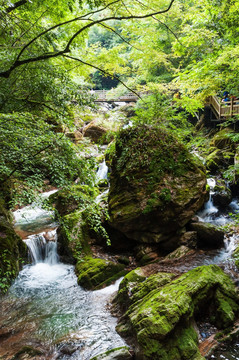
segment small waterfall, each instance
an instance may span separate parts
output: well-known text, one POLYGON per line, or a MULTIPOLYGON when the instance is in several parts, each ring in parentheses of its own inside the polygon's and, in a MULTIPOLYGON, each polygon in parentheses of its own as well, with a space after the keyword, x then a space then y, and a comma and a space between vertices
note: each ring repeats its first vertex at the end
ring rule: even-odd
POLYGON ((204 205, 204 209, 198 213, 198 214, 200 221, 207 222, 212 222, 212 215, 214 215, 218 213, 218 208, 214 206, 212 199, 212 195, 214 194, 214 188, 216 184, 216 182, 213 178, 209 178, 208 180, 207 178, 207 184, 209 185, 210 189, 209 198, 208 202, 204 205))
POLYGON ((56 230, 46 233, 42 233, 34 235, 30 235, 25 241, 25 242, 28 247, 31 259, 34 264, 39 263, 46 263, 50 265, 53 265, 58 263, 57 247, 56 234, 56 230))
POLYGON ((108 166, 106 164, 105 159, 100 165, 99 163, 99 168, 97 172, 96 176, 98 180, 107 179, 108 170, 108 166))

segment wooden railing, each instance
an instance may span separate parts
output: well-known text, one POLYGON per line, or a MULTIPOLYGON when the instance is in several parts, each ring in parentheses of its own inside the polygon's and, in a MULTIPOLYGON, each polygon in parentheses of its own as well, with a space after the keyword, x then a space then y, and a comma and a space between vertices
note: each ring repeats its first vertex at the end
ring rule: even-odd
POLYGON ((228 101, 223 101, 219 98, 216 96, 210 96, 208 100, 209 100, 209 104, 212 108, 214 111, 214 112, 218 119, 235 116, 235 115, 239 115, 239 99, 233 99, 233 98, 228 101))
MULTIPOLYGON (((120 96, 110 96, 110 91, 104 90, 91 90, 90 92, 93 97, 94 95, 95 100, 93 101, 98 102, 135 102, 139 100, 139 98, 135 93, 131 92, 125 94, 120 96)), ((147 94, 146 92, 144 93, 139 93, 140 96, 147 94)))

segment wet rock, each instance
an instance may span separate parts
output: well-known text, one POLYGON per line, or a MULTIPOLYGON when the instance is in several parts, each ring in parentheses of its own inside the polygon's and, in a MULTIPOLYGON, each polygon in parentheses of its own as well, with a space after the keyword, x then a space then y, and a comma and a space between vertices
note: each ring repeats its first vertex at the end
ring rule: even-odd
POLYGON ((124 269, 125 266, 122 264, 113 263, 112 261, 96 258, 86 257, 77 262, 75 270, 78 280, 78 284, 88 290, 99 289, 109 285, 127 273, 124 269))
POLYGON ((192 222, 190 225, 191 230, 195 231, 197 232, 198 244, 199 248, 200 247, 219 248, 223 246, 224 235, 223 231, 218 229, 215 225, 209 223, 201 222, 192 222))
MULTIPOLYGON (((195 231, 188 231, 184 233, 183 233, 181 237, 180 238, 179 243, 183 245, 192 249, 196 249, 197 247, 197 232, 195 231)), ((197 218, 195 218, 193 219, 197 221, 197 218)))
POLYGON ((109 200, 110 225, 124 233, 129 238, 141 243, 160 244, 159 249, 164 242, 164 249, 167 249, 170 240, 169 248, 173 250, 178 244, 178 234, 204 202, 207 196, 206 187, 206 179, 203 166, 171 135, 162 130, 146 126, 140 126, 122 130, 116 142, 115 150, 111 165, 109 200))
MULTIPOLYGON (((107 133, 107 129, 106 129, 103 127, 96 124, 94 120, 84 127, 83 132, 83 136, 86 137, 90 138, 94 143, 99 143, 102 137, 107 133)), ((105 142, 108 143, 108 142, 109 141, 105 142)))
POLYGON ((121 347, 119 348, 112 349, 108 351, 107 351, 104 353, 96 356, 90 359, 91 360, 129 360, 134 358, 127 347, 121 347))
POLYGON ((183 257, 191 252, 191 249, 184 245, 181 245, 181 246, 169 254, 165 257, 165 261, 167 259, 178 259, 182 257, 183 257))
POLYGON ((25 346, 21 348, 22 349, 18 351, 12 359, 13 360, 26 360, 35 359, 36 355, 37 356, 43 355, 41 351, 40 350, 35 348, 31 346, 25 346))
POLYGON ((227 150, 223 150, 216 148, 212 148, 210 153, 209 154, 206 159, 206 167, 210 172, 211 174, 215 174, 219 172, 222 169, 224 169, 233 164, 233 156, 234 156, 232 152, 227 150))
POLYGON ((224 180, 217 180, 216 185, 213 190, 214 192, 212 195, 213 204, 216 206, 223 208, 224 208, 229 205, 232 200, 232 194, 230 190, 227 186, 224 180))
POLYGON ((224 329, 233 324, 237 313, 239 309, 239 299, 236 293, 234 284, 226 274, 216 265, 210 265, 196 268, 188 272, 173 280, 174 274, 158 274, 150 276, 149 278, 137 285, 131 290, 129 305, 117 328, 118 332, 124 336, 133 337, 136 342, 136 358, 147 360, 159 360, 163 359, 172 360, 180 359, 195 360, 203 360, 198 348, 198 333, 195 327, 195 319, 209 316, 210 322, 218 328, 224 329))
POLYGON ((67 355, 71 355, 75 352, 77 351, 78 347, 79 346, 68 344, 64 344, 64 345, 59 348, 61 349, 59 349, 61 353, 67 355))
POLYGON ((157 251, 157 246, 151 246, 142 244, 135 249, 136 255, 136 259, 141 266, 153 261, 157 260, 159 257, 159 255, 157 251))

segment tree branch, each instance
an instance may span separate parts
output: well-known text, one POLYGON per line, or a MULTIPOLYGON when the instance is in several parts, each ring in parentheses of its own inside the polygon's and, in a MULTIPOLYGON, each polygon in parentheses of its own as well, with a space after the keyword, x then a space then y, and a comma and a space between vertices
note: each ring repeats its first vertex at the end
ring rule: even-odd
POLYGON ((136 47, 129 42, 124 38, 115 30, 109 26, 106 25, 102 23, 100 25, 116 34, 119 37, 123 40, 123 42, 127 43, 129 46, 134 48, 139 51, 143 52, 142 50, 136 47))
MULTIPOLYGON (((13 70, 23 64, 29 63, 56 57, 65 55, 65 54, 70 52, 70 48, 74 40, 84 31, 90 28, 95 25, 100 24, 107 21, 114 20, 123 21, 121 20, 143 19, 168 12, 171 8, 175 0, 171 0, 167 8, 166 9, 143 15, 116 16, 110 16, 103 19, 99 19, 91 22, 84 26, 74 34, 69 40, 64 50, 49 54, 45 54, 38 56, 22 60, 20 60, 20 57, 26 48, 30 46, 36 40, 51 30, 63 25, 68 24, 75 21, 82 20, 90 20, 83 17, 85 16, 89 16, 90 13, 86 15, 76 18, 54 26, 46 30, 39 34, 27 44, 23 47, 12 66, 7 70, 0 73, 0 77, 8 78, 13 70)), ((102 11, 111 5, 118 2, 120 0, 116 0, 103 8, 92 13, 94 13, 102 11)))
POLYGON ((62 55, 65 57, 82 63, 83 64, 93 68, 99 71, 105 75, 112 77, 116 79, 126 88, 131 92, 135 94, 136 96, 142 100, 141 96, 135 91, 127 86, 117 75, 112 74, 97 66, 90 63, 84 61, 78 58, 73 57, 69 55, 62 55))
POLYGON ((27 3, 29 1, 25 0, 21 0, 19 1, 18 1, 10 6, 5 10, 5 14, 6 12, 7 14, 21 6, 27 3))

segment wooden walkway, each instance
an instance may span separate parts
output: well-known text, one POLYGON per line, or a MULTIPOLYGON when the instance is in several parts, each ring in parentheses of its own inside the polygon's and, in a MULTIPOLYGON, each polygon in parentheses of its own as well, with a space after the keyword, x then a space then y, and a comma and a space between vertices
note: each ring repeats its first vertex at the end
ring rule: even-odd
POLYGON ((239 100, 235 100, 231 99, 230 101, 222 102, 222 100, 216 96, 210 96, 208 100, 208 104, 209 104, 214 114, 218 120, 220 120, 237 115, 239 115, 239 100))
MULTIPOLYGON (((139 97, 135 94, 131 92, 130 92, 118 97, 110 97, 110 91, 106 90, 91 90, 90 93, 96 99, 93 101, 98 102, 109 102, 107 103, 114 102, 137 102, 139 99, 139 97)), ((140 97, 142 94, 143 93, 139 93, 140 97)))

